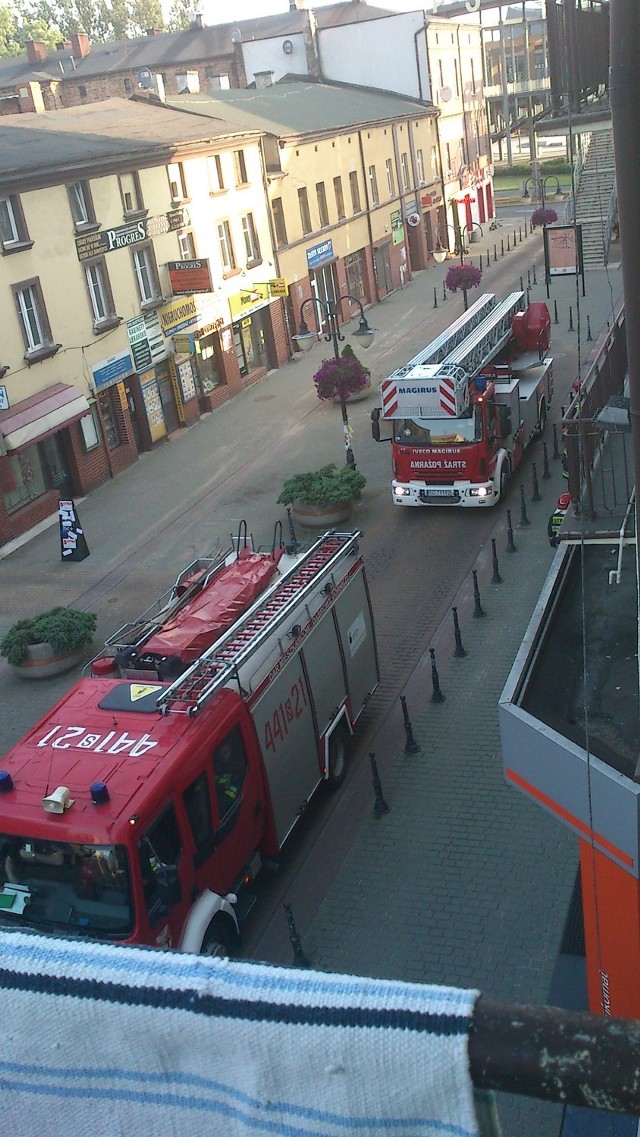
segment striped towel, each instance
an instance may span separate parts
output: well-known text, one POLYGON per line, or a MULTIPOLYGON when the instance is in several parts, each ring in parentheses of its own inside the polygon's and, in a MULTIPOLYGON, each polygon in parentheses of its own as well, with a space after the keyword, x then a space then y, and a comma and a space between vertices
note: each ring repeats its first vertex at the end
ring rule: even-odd
POLYGON ((55 939, 17 931, 0 931, 2 1132, 12 1137, 218 1137, 348 1137, 428 1137, 473 1137, 477 1132, 467 1054, 468 1032, 477 992, 210 959, 184 954, 55 939))

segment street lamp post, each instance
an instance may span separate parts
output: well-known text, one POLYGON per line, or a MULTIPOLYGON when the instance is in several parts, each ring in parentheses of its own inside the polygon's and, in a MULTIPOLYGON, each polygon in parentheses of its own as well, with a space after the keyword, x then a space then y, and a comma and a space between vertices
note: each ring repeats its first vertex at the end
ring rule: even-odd
POLYGON ((533 188, 535 196, 540 196, 541 208, 545 209, 545 196, 546 186, 548 182, 555 182, 556 187, 555 192, 556 197, 562 197, 562 191, 559 180, 555 175, 548 175, 544 177, 536 176, 525 179, 522 195, 523 200, 528 200, 531 196, 529 189, 530 185, 533 188))
MULTIPOLYGON (((441 243, 440 232, 439 232, 436 246, 433 250, 433 256, 435 261, 439 264, 443 263, 447 256, 450 249, 445 248, 441 243)), ((454 251, 458 245, 458 236, 454 227, 448 223, 446 224, 447 238, 447 242, 449 242, 448 234, 450 230, 454 235, 454 251)))
MULTIPOLYGON (((340 360, 339 343, 344 341, 345 337, 341 332, 338 320, 340 303, 345 300, 357 305, 360 312, 359 327, 353 334, 363 348, 367 348, 371 345, 376 329, 371 329, 365 317, 363 307, 360 301, 350 294, 345 294, 332 301, 325 301, 313 295, 304 300, 300 308, 299 318, 300 332, 291 337, 303 351, 309 351, 321 333, 320 329, 325 319, 329 330, 323 337, 327 343, 332 341, 335 359, 340 360), (310 304, 315 307, 317 317, 320 312, 319 329, 316 333, 309 330, 304 319, 304 309, 310 304)), ((351 434, 344 391, 340 385, 338 391, 342 420, 347 465, 354 469, 356 465, 351 443, 351 434)))
POLYGON ((473 222, 469 225, 466 225, 461 228, 461 234, 460 263, 464 263, 465 244, 464 239, 464 234, 467 233, 472 234, 475 229, 479 229, 481 237, 483 234, 483 230, 481 226, 478 222, 473 222))

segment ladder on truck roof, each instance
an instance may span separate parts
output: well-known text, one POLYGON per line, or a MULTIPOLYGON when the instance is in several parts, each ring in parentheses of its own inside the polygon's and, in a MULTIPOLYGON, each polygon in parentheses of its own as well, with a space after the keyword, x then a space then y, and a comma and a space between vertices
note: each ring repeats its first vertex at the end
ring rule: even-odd
POLYGON ((207 650, 176 680, 161 693, 157 701, 158 709, 164 714, 172 712, 194 716, 209 699, 237 674, 238 668, 274 630, 274 620, 281 621, 318 587, 318 576, 327 574, 348 555, 355 554, 361 532, 350 533, 327 532, 273 585, 271 590, 261 597, 242 615, 225 635, 207 650))
POLYGON ((476 327, 484 321, 496 304, 495 294, 483 294, 466 312, 450 325, 407 363, 394 371, 388 378, 393 379, 402 379, 416 366, 438 363, 447 358, 454 349, 464 341, 476 327))
POLYGON ((447 376, 459 382, 467 381, 477 374, 500 350, 513 336, 513 316, 525 308, 524 292, 518 291, 510 294, 492 310, 489 314, 461 344, 443 361, 435 374, 431 373, 430 377, 447 376))

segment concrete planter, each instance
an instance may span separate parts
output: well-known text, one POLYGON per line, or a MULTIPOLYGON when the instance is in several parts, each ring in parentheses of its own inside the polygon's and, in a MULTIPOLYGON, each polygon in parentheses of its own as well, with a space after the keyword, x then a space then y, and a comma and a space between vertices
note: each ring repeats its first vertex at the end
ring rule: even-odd
POLYGON ((27 646, 26 651, 26 656, 22 663, 13 667, 14 672, 22 678, 27 679, 37 679, 51 677, 65 672, 71 669, 79 663, 83 657, 86 645, 64 654, 55 655, 50 643, 41 643, 27 646))
POLYGON ((346 521, 351 517, 352 503, 330 503, 322 505, 305 505, 295 498, 292 504, 292 515, 294 522, 305 527, 329 530, 346 521))

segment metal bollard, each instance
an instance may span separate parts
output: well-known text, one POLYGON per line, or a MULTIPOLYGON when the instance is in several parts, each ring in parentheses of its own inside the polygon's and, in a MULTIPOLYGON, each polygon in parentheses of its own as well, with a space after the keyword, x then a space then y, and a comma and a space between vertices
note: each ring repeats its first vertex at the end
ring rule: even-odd
POLYGON ((479 261, 479 267, 480 271, 483 271, 483 256, 484 255, 480 254, 479 261))
POLYGON ((524 228, 524 234, 525 238, 528 236, 527 221, 525 217, 524 228))
POLYGON ((477 571, 472 569, 474 600, 474 607, 473 618, 483 618, 486 614, 482 607, 477 578, 477 571))
POLYGON ((414 738, 412 726, 408 713, 405 696, 400 696, 406 739, 404 749, 404 753, 408 755, 420 753, 421 747, 414 738))
POLYGON ((534 461, 532 464, 532 478, 533 490, 531 500, 533 503, 542 500, 540 495, 537 475, 537 467, 534 461))
POLYGON ((510 238, 508 234, 507 236, 507 252, 511 251, 510 250, 510 238))
POLYGON ((519 226, 518 231, 519 238, 519 242, 522 243, 522 226, 519 226))
POLYGON ((374 752, 370 752, 369 756, 372 774, 372 779, 375 795, 375 799, 373 809, 374 816, 378 819, 390 811, 390 807, 383 796, 381 784, 379 776, 374 752))
POLYGON ((574 330, 573 321, 573 310, 571 305, 569 308, 569 326, 568 330, 572 331, 574 330))
POLYGON ((520 291, 524 291, 524 282, 522 274, 520 277, 520 291))
POLYGON ((535 263, 532 267, 533 274, 532 279, 534 287, 536 284, 537 286, 537 281, 536 268, 535 263))
POLYGON ((443 294, 443 300, 447 300, 447 295, 446 284, 444 280, 443 280, 442 284, 443 294))
POLYGON ((527 285, 529 289, 531 286, 531 274, 529 268, 527 271, 527 285))
POLYGON ((298 552, 301 546, 297 539, 292 516, 291 507, 286 508, 290 538, 290 551, 294 554, 298 552))
POLYGON ((505 253, 504 244, 504 239, 501 239, 501 257, 504 257, 505 253))
POLYGON ((461 658, 466 657, 467 653, 462 644, 458 618, 457 613, 457 607, 452 607, 454 627, 455 646, 454 655, 455 658, 461 658))
POLYGON ((513 245, 514 249, 515 249, 517 241, 516 237, 517 237, 515 228, 514 227, 513 238, 513 245))
POLYGON ((554 422, 553 427, 553 449, 552 458, 555 460, 561 459, 561 455, 558 446, 558 441, 557 426, 554 422))
POLYGON ((530 525, 530 522, 527 516, 526 507, 524 486, 521 482, 520 486, 521 512, 519 526, 522 527, 526 527, 530 525))
POLYGON ((549 465, 548 450, 547 443, 543 441, 543 480, 548 480, 551 476, 549 465))
POLYGON ((440 688, 438 672, 437 671, 435 656, 435 649, 431 648, 429 649, 431 660, 432 682, 432 688, 431 703, 442 703, 446 700, 446 696, 442 692, 440 688))
POLYGON ((294 953, 293 965, 295 966, 307 968, 311 966, 310 962, 304 953, 298 932, 296 928, 290 904, 284 902, 283 907, 286 913, 287 921, 289 929, 289 937, 294 953))
POLYGON ((507 553, 513 553, 517 551, 517 547, 515 545, 512 524, 511 511, 507 509, 507 544, 506 549, 507 553))
POLYGON ((591 316, 587 315, 587 335, 586 337, 587 341, 591 341, 593 337, 592 337, 590 321, 590 317, 591 316))
POLYGON ((559 323, 558 312, 557 300, 554 300, 554 324, 558 324, 559 323))
POLYGON ((498 244, 494 243, 494 249, 493 262, 496 263, 498 258, 497 257, 497 245, 498 244))
POLYGON ((434 285, 433 292, 434 301, 433 304, 433 308, 436 309, 438 308, 438 304, 437 293, 436 287, 434 285))
POLYGON ((500 576, 496 547, 496 539, 491 537, 492 553, 492 563, 493 573, 491 583, 495 584, 499 584, 503 582, 503 578, 500 576))

